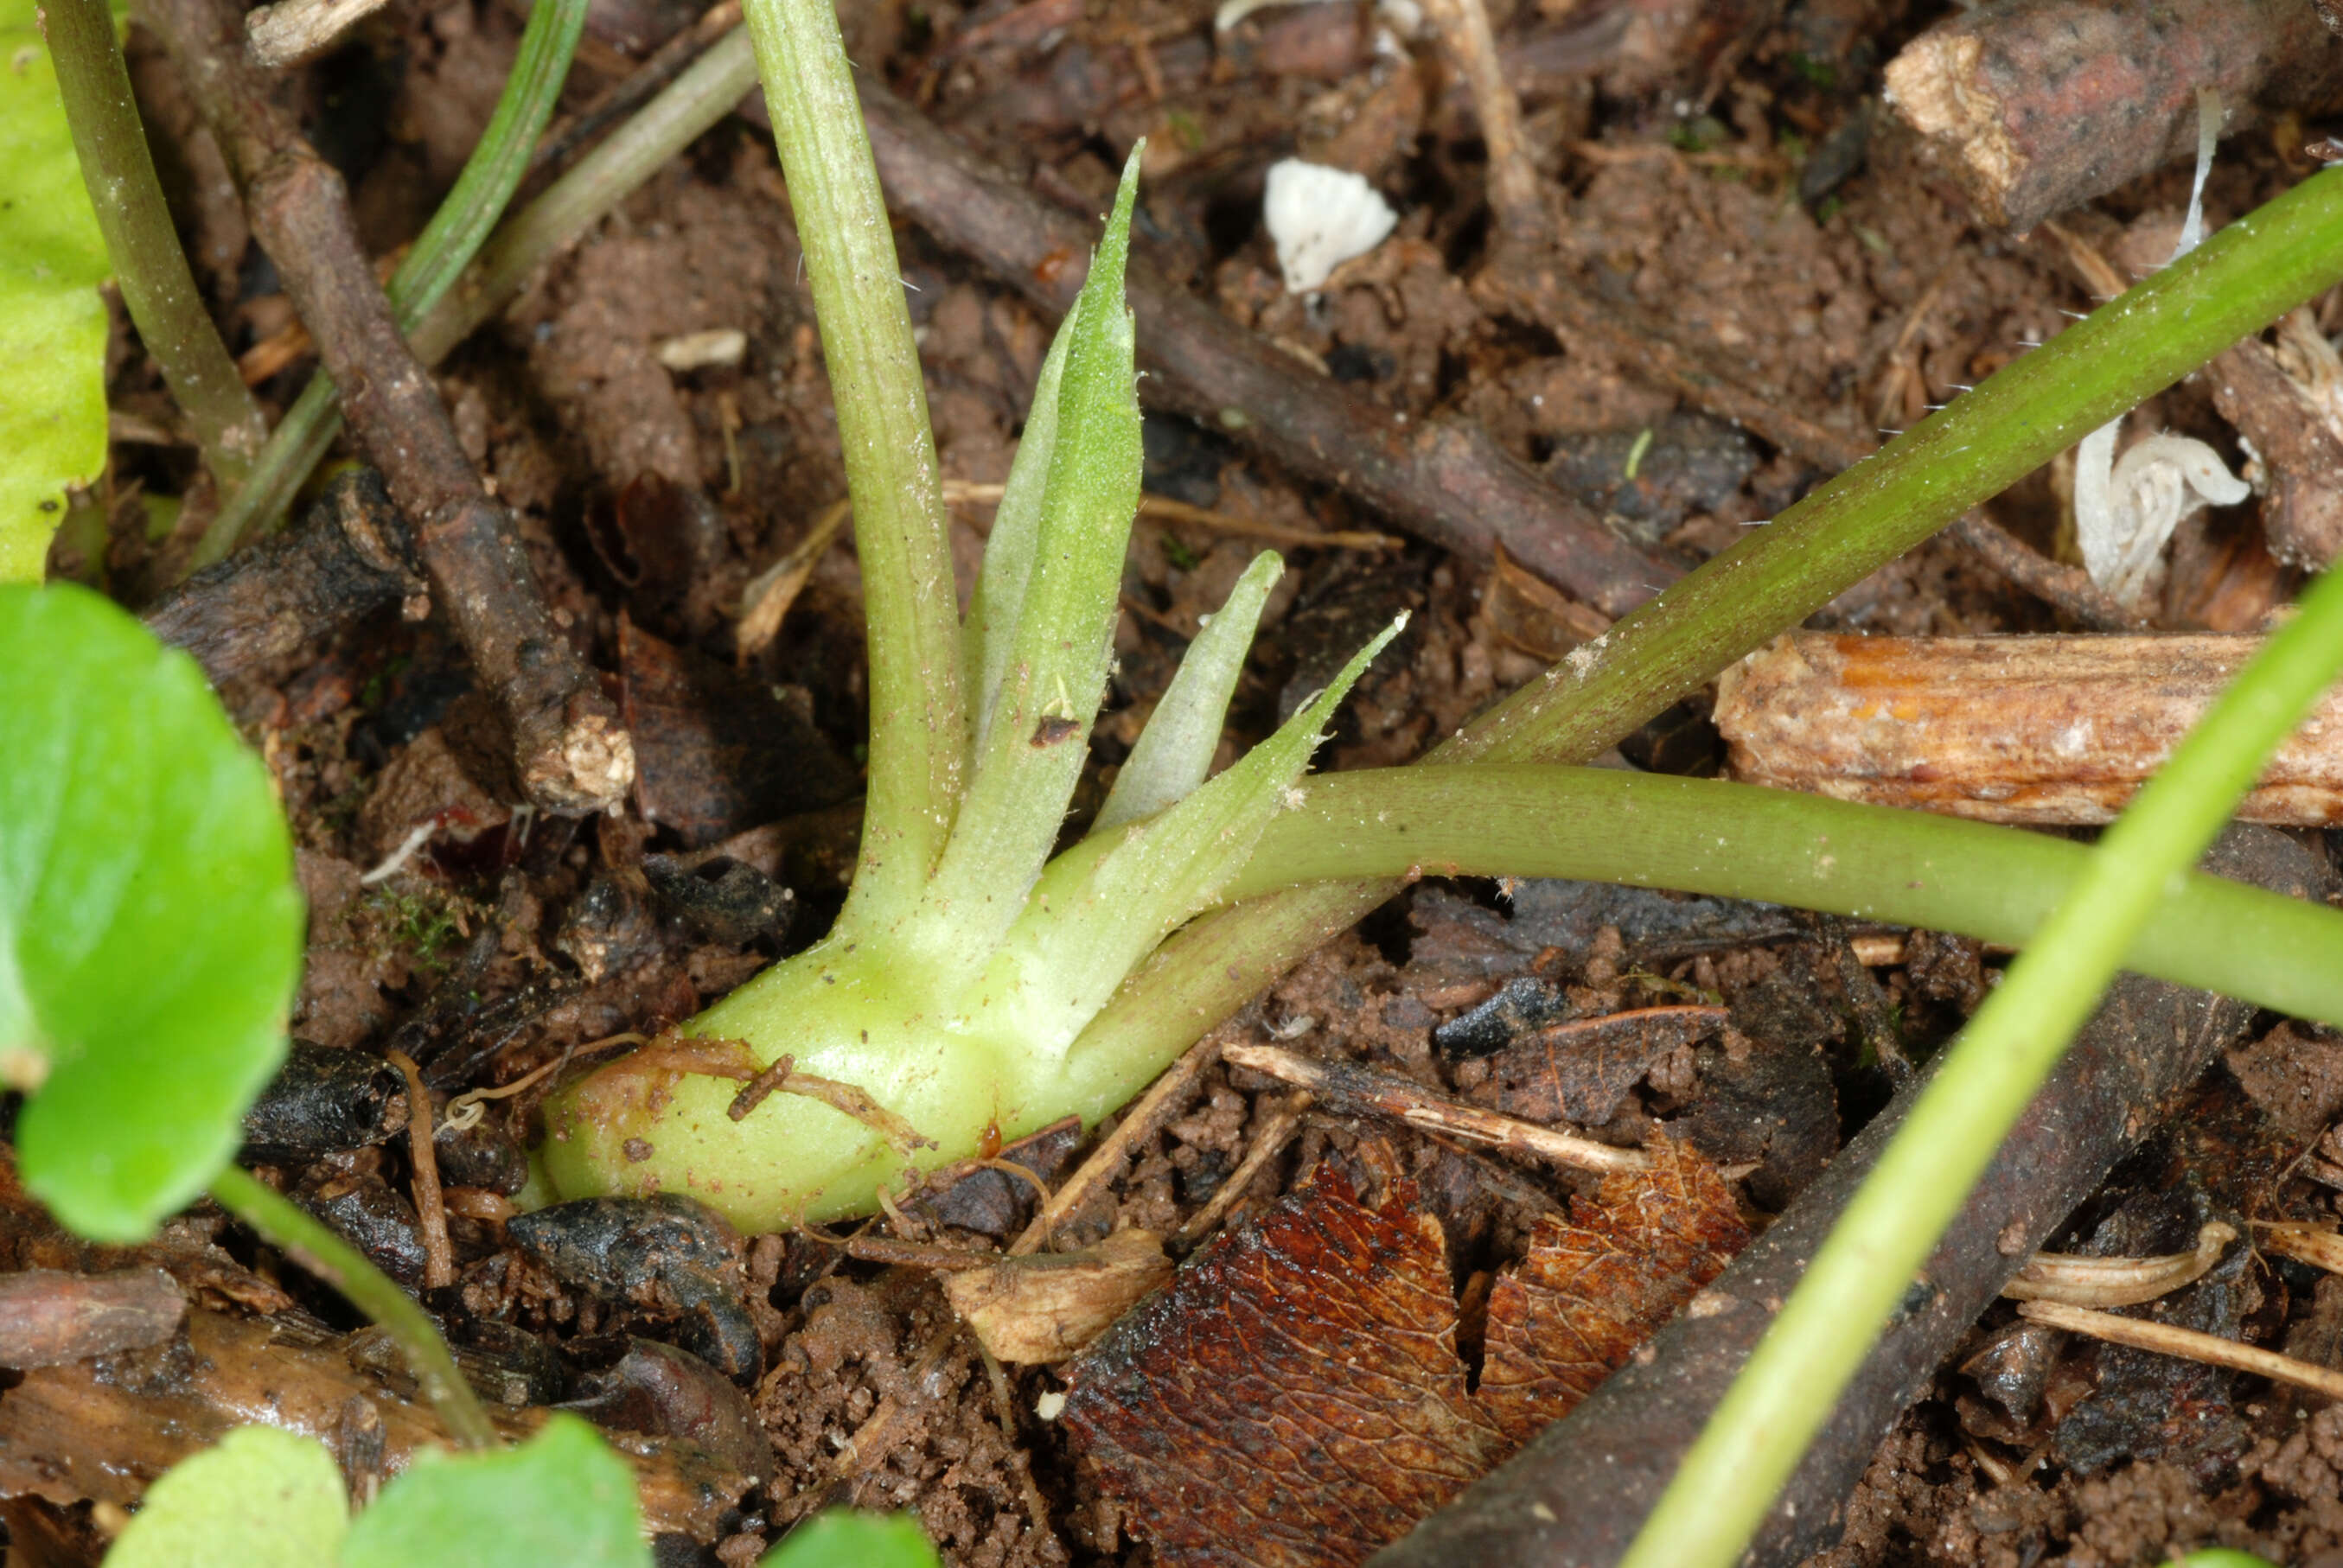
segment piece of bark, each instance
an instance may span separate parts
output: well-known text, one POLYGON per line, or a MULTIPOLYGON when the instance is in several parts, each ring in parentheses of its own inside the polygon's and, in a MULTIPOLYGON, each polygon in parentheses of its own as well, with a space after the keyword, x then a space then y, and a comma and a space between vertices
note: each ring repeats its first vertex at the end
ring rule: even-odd
POLYGON ((159 1344, 174 1335, 187 1309, 185 1295, 176 1282, 158 1268, 134 1268, 94 1276, 39 1269, 0 1275, 0 1367, 21 1370, 46 1367, 159 1344))
MULTIPOLYGON (((2246 1037, 2254 1011, 2246 1004, 2127 974, 2118 980, 2003 1146, 1924 1270, 1909 1301, 1875 1343, 1759 1533, 1748 1563, 1793 1564, 1831 1542, 1844 1524, 1843 1505, 1886 1432, 1998 1292, 2132 1144, 2147 1132, 2217 1054, 2246 1037)), ((1486 1568, 1584 1568, 1614 1563, 1624 1553, 1686 1451, 1920 1091, 1914 1082, 1691 1305, 1569 1416, 1406 1538, 1372 1559, 1377 1568, 1425 1568, 1467 1562, 1486 1568)), ((2234 827, 2208 855, 2205 869, 2294 896, 2326 897, 2330 875, 2308 850, 2271 829, 2234 827)))
POLYGON ((2321 570, 2343 552, 2343 436, 2305 387, 2285 372, 2273 350, 2257 337, 2245 338, 2213 361, 2209 375, 2216 407, 2257 453, 2268 480, 2262 506, 2264 530, 2272 555, 2288 565, 2321 570))
POLYGON ((353 469, 337 477, 297 528, 258 543, 192 576, 145 610, 148 629, 192 654, 216 685, 256 671, 297 652, 309 641, 389 605, 405 603, 409 619, 427 614, 429 602, 413 539, 379 476, 370 469, 353 469))
MULTIPOLYGON (((1141 397, 1242 440, 1300 477, 1345 492, 1414 536, 1485 565, 1500 546, 1541 577, 1615 618, 1642 603, 1682 573, 1682 567, 1621 540, 1596 516, 1503 451, 1478 424, 1444 416, 1413 427, 1297 366, 1287 355, 1224 317, 1213 306, 1169 283, 1141 256, 1131 257, 1127 287, 1143 368, 1141 397)), ((890 208, 1012 286, 1052 318, 1062 315, 1080 291, 1095 236, 1088 226, 993 169, 866 76, 857 82, 890 208)))
POLYGON ((2225 135, 2252 129, 2289 110, 2313 117, 2343 106, 2343 47, 2305 0, 2016 0, 1961 13, 1915 39, 1885 69, 1889 99, 1900 117, 1926 138, 1985 221, 2021 231, 2173 161, 2193 156, 2197 138, 2197 92, 2210 87, 2221 95, 2225 135))
MULTIPOLYGON (((1802 632, 1786 635, 1722 675, 1715 713, 1736 779, 1855 801, 1920 809, 1990 821, 2047 825, 2111 821, 2261 644, 2254 636, 1871 638, 1802 632)), ((2343 693, 2329 693, 2284 744, 2237 811, 2240 819, 2288 826, 2343 826, 2343 693)))
MULTIPOLYGON (((188 1312, 185 1355, 166 1353, 158 1364, 103 1369, 79 1363, 32 1371, 0 1402, 0 1497, 33 1495, 66 1507, 85 1500, 134 1507, 157 1475, 240 1424, 266 1424, 317 1438, 347 1468, 350 1401, 369 1405, 380 1424, 365 1423, 379 1442, 381 1473, 396 1475, 422 1447, 452 1447, 452 1440, 428 1407, 393 1392, 354 1369, 337 1342, 322 1332, 304 1335, 290 1319, 246 1319, 197 1307, 188 1312)), ((634 1468, 646 1532, 714 1541, 727 1514, 758 1477, 739 1473, 693 1444, 605 1432, 634 1468)), ((543 1422, 548 1412, 491 1406, 490 1420, 507 1439, 523 1439, 543 1422)))
POLYGON ((391 495, 413 524, 416 548, 451 624, 508 729, 516 778, 530 800, 548 810, 583 816, 623 800, 635 770, 630 742, 595 676, 555 627, 508 509, 487 495, 433 383, 411 353, 357 239, 343 178, 311 148, 276 95, 276 83, 248 60, 241 45, 241 11, 221 0, 151 0, 137 12, 174 59, 246 194, 247 216, 338 387, 352 436, 382 471, 391 495))

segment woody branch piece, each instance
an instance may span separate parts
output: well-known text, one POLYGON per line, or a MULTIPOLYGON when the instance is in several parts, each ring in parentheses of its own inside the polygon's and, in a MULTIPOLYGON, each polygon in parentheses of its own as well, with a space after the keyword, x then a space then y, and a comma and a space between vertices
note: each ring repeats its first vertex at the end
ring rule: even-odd
MULTIPOLYGON (((1416 537, 1486 564, 1499 547, 1543 578, 1614 617, 1624 614, 1678 576, 1682 568, 1642 552, 1610 532, 1594 515, 1512 458, 1473 422, 1443 417, 1413 429, 1316 377, 1156 273, 1134 255, 1126 287, 1146 375, 1141 396, 1241 439, 1300 477, 1343 490, 1416 537)), ((1081 222, 1048 206, 940 133, 921 116, 866 78, 858 83, 876 159, 892 210, 1009 283, 1052 317, 1062 314, 1081 289, 1092 236, 1081 222)))
POLYGON ((555 628, 507 508, 488 496, 460 446, 437 390, 408 348, 354 232, 344 182, 311 148, 242 46, 240 14, 215 0, 153 0, 138 8, 181 70, 245 192, 249 219, 340 388, 350 427, 413 528, 416 548, 434 590, 484 685, 495 694, 510 732, 515 779, 527 799, 549 810, 581 815, 616 804, 633 782, 633 746, 593 674, 555 628))
POLYGON ((2225 132, 2248 129, 2288 110, 2316 116, 2343 106, 2343 47, 2306 0, 2016 0, 1961 13, 1911 42, 1885 69, 1888 96, 1898 116, 1925 136, 1985 220, 2018 231, 2195 152, 2197 90, 2217 90, 2227 113, 2225 132))
MULTIPOLYGON (((2109 822, 2159 767, 2261 643, 2254 636, 1869 638, 1794 632, 1724 672, 1715 714, 1739 779, 1847 799, 2021 825, 2075 825, 2109 822)), ((2343 825, 2343 698, 2330 696, 2279 750, 2236 813, 2243 820, 2298 827, 2343 825)))

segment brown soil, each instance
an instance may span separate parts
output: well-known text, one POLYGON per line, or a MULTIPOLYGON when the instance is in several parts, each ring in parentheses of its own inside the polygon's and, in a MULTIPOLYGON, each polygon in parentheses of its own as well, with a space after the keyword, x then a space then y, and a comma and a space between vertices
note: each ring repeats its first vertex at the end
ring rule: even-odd
MULTIPOLYGON (((873 4, 848 6, 852 56, 1068 210, 1095 214, 1132 138, 1150 137, 1143 240, 1163 268, 1292 355, 1411 421, 1460 410, 1645 544, 1690 560, 1714 554, 1825 476, 1638 381, 1635 366, 1488 312, 1466 286, 1487 236, 1480 133, 1429 36, 1382 45, 1371 6, 1272 6, 1215 45, 1208 1, 873 4), (1294 150, 1368 174, 1402 211, 1398 234, 1312 304, 1285 293, 1257 216, 1263 168, 1294 150), (1649 430, 1645 487, 1620 490, 1614 448, 1649 430)), ((1636 303, 1805 417, 1865 442, 1986 377, 2088 305, 2066 244, 1983 228, 1880 113, 1859 167, 1803 201, 1797 181, 1876 92, 1876 66, 1937 9, 1900 0, 1807 0, 1715 62, 1664 26, 1594 29, 1605 5, 1491 5, 1523 61, 1530 137, 1564 200, 1557 254, 1597 295, 1636 303)), ((644 854, 719 849, 793 889, 799 944, 835 910, 854 821, 833 795, 785 819, 530 821, 480 783, 469 676, 439 632, 384 618, 226 692, 231 711, 268 758, 296 826, 313 940, 296 1031, 353 1050, 427 1041, 437 1089, 510 1081, 571 1046, 684 1017, 756 970, 775 941, 711 940, 649 890, 644 854), (441 830, 389 879, 359 882, 425 820, 441 830)), ((452 359, 439 379, 466 446, 517 513, 560 623, 598 668, 618 668, 620 621, 724 662, 740 586, 790 548, 845 487, 783 186, 768 140, 731 121, 663 173, 452 359), (747 335, 739 364, 670 372, 660 344, 719 327, 747 335)), ((1638 943, 1634 918, 1602 903, 1530 928, 1489 885, 1423 885, 1307 961, 1227 1029, 1382 1065, 1468 1096, 1485 1072, 1434 1050, 1432 1031, 1526 976, 1557 986, 1583 1017, 1713 996, 1733 1010, 1731 1042, 1681 1047, 1653 1063, 1595 1135, 1627 1143, 1666 1120, 1749 1174, 1752 1213, 1777 1211, 1891 1087, 1875 1045, 1919 1056, 1950 1036, 1996 963, 1965 944, 1914 940, 1905 962, 1842 962, 1850 931, 1740 906, 1683 904, 1677 931, 1638 943)), ((2175 1428, 2169 1370, 2070 1344, 2046 1350, 2031 1399, 2007 1405, 1955 1370, 1885 1442, 1825 1565, 2146 1563, 2177 1547, 2235 1543, 2298 1564, 2343 1563, 2343 1420, 2248 1379, 2187 1390, 2203 1421, 2175 1428)), ((1035 1403, 1061 1383, 1049 1370, 988 1368, 925 1273, 856 1261, 805 1236, 745 1241, 746 1304, 767 1356, 753 1403, 777 1466, 711 1547, 729 1565, 827 1504, 912 1509, 954 1565, 1152 1563, 1035 1403)), ((1418 610, 1405 640, 1352 701, 1326 767, 1403 762, 1544 666, 1539 645, 1486 614, 1482 568, 1413 545, 1393 558, 1303 548, 1269 608, 1226 752, 1252 741, 1392 609, 1418 610)), ((313 119, 347 170, 370 246, 385 252, 412 236, 483 122, 518 29, 500 0, 394 6, 319 75, 313 119)), ((2343 1168, 2309 1152, 2343 1101, 2332 1039, 2287 1028, 2206 1087, 2227 1140, 2167 1138, 2133 1161, 2077 1223, 2085 1241, 2126 1205, 2194 1191, 2233 1217, 2330 1219, 2343 1168), (2244 1186, 2226 1162, 2249 1144, 2286 1178, 2244 1186)), ((980 483, 1005 476, 1049 328, 1016 294, 908 230, 899 234, 945 475, 980 483)), ((1286 1100, 1279 1085, 1215 1066, 1102 1197, 1060 1228, 1066 1249, 1133 1225, 1174 1234, 1213 1197, 1286 1100)), ((1095 748, 1101 771, 1120 762, 1191 637, 1255 548, 1195 526, 1143 522, 1131 544, 1114 702, 1095 748)), ((831 551, 749 677, 799 719, 802 741, 766 761, 785 773, 853 754, 862 726, 859 576, 844 548, 831 551)), ((1824 625, 1906 633, 2055 628, 2055 615, 1942 539, 1844 595, 1824 625)), ((1405 1135, 1402 1160, 1447 1230, 1459 1282, 1519 1258, 1533 1223, 1574 1184, 1405 1135)), ((1149 489, 1302 529, 1386 525, 1269 467, 1223 433, 1150 418, 1149 489)), ((672 1322, 551 1281, 485 1223, 459 1222, 451 1317, 506 1321, 570 1343, 672 1322)), ((2165 625, 2252 626, 2286 587, 2237 515, 2186 525, 2164 598, 2165 625)), ((243 349, 287 319, 271 272, 206 179, 186 185, 192 250, 243 349)), ((2247 1338, 2335 1360, 2343 1297, 2295 1264, 2248 1263, 2225 1312, 2247 1338)), ((2159 255, 2187 191, 2185 169, 2121 190, 2065 226, 2121 266, 2159 255)), ((111 482, 115 580, 133 588, 149 551, 138 496, 186 493, 193 464, 183 448, 123 445, 111 482)), ((568 96, 581 104, 686 19, 680 7, 613 3, 598 14, 568 96)), ((1359 1146, 1360 1125, 1315 1112, 1221 1222, 1235 1224, 1359 1146)), ((2295 178, 2267 144, 2239 141, 2215 169, 2207 205, 2225 221, 2295 178)), ((219 166, 154 60, 139 75, 178 170, 219 166)), ((922 1240, 989 1247, 1022 1227, 1022 1191, 1004 1182, 996 1217, 946 1206, 922 1240)), ((1691 710, 1624 748, 1638 763, 1713 768, 1714 743, 1691 710)), ((2060 480, 2046 471, 2002 503, 2006 526, 2055 550, 2060 480)), ((2202 385, 2184 383, 2153 407, 2167 426, 2236 448, 2202 385)), ((165 411, 145 359, 123 354, 116 406, 165 411)), ((954 540, 967 586, 990 515, 961 508, 954 540)), ((281 408, 313 367, 304 359, 259 388, 281 408)), ((403 1146, 359 1161, 404 1187, 403 1146)))

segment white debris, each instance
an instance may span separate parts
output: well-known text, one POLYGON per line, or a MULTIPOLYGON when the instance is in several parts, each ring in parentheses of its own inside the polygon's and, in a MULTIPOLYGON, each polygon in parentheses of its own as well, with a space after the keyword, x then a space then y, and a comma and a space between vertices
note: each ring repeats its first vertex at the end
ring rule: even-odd
POLYGON ((717 328, 668 338, 656 345, 655 353, 660 364, 672 372, 681 373, 714 367, 732 367, 741 363, 748 342, 744 332, 735 328, 717 328))
POLYGON ((2230 473, 2219 456, 2202 441, 2162 433, 2137 442, 2115 461, 2112 455, 2121 420, 2116 420, 2086 437, 2077 447, 2074 502, 2078 547, 2093 582, 2121 602, 2129 604, 2142 598, 2164 547, 2181 519, 2205 505, 2234 506, 2247 499, 2251 487, 2230 473))
POLYGON ((1067 1402, 1067 1394, 1060 1391, 1045 1391, 1036 1397, 1033 1412, 1039 1419, 1046 1422, 1057 1421, 1062 1413, 1067 1402))
POLYGON ((2191 194, 2183 226, 2172 260, 2176 261, 2195 248, 2204 236, 2203 195, 2217 146, 2224 116, 2222 100, 2217 88, 2204 87, 2197 90, 2198 141, 2191 194))
POLYGON ((1263 215, 1290 293, 1312 293, 1321 288, 1338 265, 1373 250, 1396 226, 1396 214, 1363 176, 1290 157, 1272 165, 1267 172, 1263 215))
MULTIPOLYGON (((1215 12, 1215 32, 1225 33, 1256 11, 1287 4, 1324 3, 1324 0, 1224 0, 1215 12)), ((1397 30, 1402 36, 1413 37, 1422 25, 1423 16, 1418 0, 1379 0, 1376 10, 1379 16, 1397 30)))

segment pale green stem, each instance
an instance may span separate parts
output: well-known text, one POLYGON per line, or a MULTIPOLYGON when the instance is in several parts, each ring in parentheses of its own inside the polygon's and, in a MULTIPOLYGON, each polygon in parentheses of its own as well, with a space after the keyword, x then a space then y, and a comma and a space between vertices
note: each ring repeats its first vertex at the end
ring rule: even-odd
POLYGON ((1685 1458, 1621 1568, 1725 1568, 1735 1563, 2007 1131, 2056 1063, 2138 935, 2211 840, 2276 749, 2343 667, 2343 574, 2328 574, 2301 598, 2297 617, 2278 629, 2101 839, 2073 888, 1957 1040, 1685 1458))
POLYGON ((134 97, 113 15, 104 0, 44 0, 40 13, 80 169, 126 307, 194 434, 225 505, 243 483, 267 434, 265 419, 229 356, 194 280, 157 177, 134 97))
POLYGON ((744 16, 754 45, 820 326, 854 517, 866 610, 870 724, 868 793, 860 856, 840 929, 890 925, 910 912, 929 879, 953 824, 968 754, 956 590, 923 381, 887 215, 831 0, 745 0, 744 16))
MULTIPOLYGON (((588 0, 543 0, 533 7, 512 68, 487 127, 451 189, 385 288, 401 332, 411 334, 468 265, 512 196, 558 100, 583 25, 588 0)), ((265 448, 247 489, 216 517, 190 559, 191 570, 222 558, 253 532, 275 527, 340 427, 332 378, 321 369, 315 374, 265 448)))
MULTIPOLYGON (((1272 821, 1226 895, 1232 900, 1312 879, 1383 875, 1507 875, 1587 879, 1772 902, 1959 934, 2013 947, 2027 943, 2082 875, 2091 855, 2085 846, 2031 831, 1728 782, 1545 765, 1481 764, 1362 770, 1307 779, 1300 804, 1272 821)), ((2125 967, 2160 979, 2227 994, 2297 1016, 2343 1024, 2343 912, 2193 872, 2148 905, 2148 922, 2124 957, 2125 967)))
POLYGON ((330 1285, 388 1334, 399 1347, 422 1392, 453 1437, 468 1448, 493 1448, 500 1441, 485 1411, 462 1375, 431 1319, 410 1297, 337 1234, 240 1168, 228 1165, 209 1184, 212 1197, 250 1229, 330 1285))

